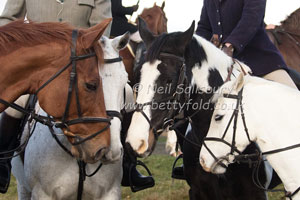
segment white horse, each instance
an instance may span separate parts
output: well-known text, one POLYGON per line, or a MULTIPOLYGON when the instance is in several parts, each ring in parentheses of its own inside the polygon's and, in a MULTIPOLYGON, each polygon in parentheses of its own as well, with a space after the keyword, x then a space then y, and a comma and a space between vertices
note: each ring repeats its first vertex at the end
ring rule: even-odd
MULTIPOLYGON (((300 136, 299 132, 300 128, 299 118, 300 108, 300 95, 299 91, 278 83, 255 77, 240 75, 237 80, 225 83, 214 97, 214 102, 216 102, 216 108, 213 115, 205 143, 208 148, 202 148, 200 154, 200 162, 202 166, 207 172, 220 173, 224 173, 226 170, 225 166, 233 160, 234 156, 231 150, 232 142, 235 140, 235 146, 241 153, 251 141, 256 142, 262 152, 288 147, 300 143, 300 136), (231 123, 227 132, 224 137, 225 129, 228 125, 234 109, 238 109, 236 135, 234 140, 233 134, 234 132, 234 119, 231 123), (237 98, 239 99, 238 93, 242 96, 242 101, 237 107, 237 98), (243 112, 245 116, 245 126, 241 115, 243 112), (248 127, 248 138, 244 127, 248 127), (227 96, 229 94, 238 96, 227 96), (224 140, 215 141, 221 138, 224 140), (230 143, 226 145, 224 141, 230 143), (209 153, 208 149, 213 152, 209 153)), ((300 185, 300 174, 299 170, 300 160, 300 148, 295 148, 277 153, 265 153, 266 158, 282 180, 286 191, 293 193, 300 185)), ((300 192, 291 197, 294 199, 300 199, 300 192)))
MULTIPOLYGON (((41 200, 54 199, 67 200, 76 199, 79 174, 79 168, 76 160, 61 149, 51 135, 47 127, 37 123, 36 128, 26 148, 24 166, 19 156, 12 160, 13 168, 12 170, 17 180, 18 186, 18 193, 19 199, 43 199, 41 200)), ((103 166, 93 177, 87 177, 84 183, 83 199, 106 199, 104 200, 121 199, 121 192, 120 185, 122 177, 122 160, 123 150, 120 140, 121 120, 115 117, 111 122, 110 130, 111 134, 111 144, 109 153, 105 156, 107 163, 102 160, 103 166)), ((107 110, 120 111, 124 103, 124 89, 128 79, 123 62, 119 61, 105 64, 99 67, 99 71, 102 78, 105 102, 107 110)), ((110 59, 119 58, 119 50, 125 47, 129 38, 129 33, 111 40, 103 36, 100 41, 104 54, 104 59, 110 59)), ((56 129, 59 139, 69 149, 72 147, 64 136, 59 134, 62 130, 56 129)), ((99 166, 99 162, 94 164, 87 164, 86 169, 87 173, 91 173, 99 166)), ((39 114, 44 114, 43 110, 39 110, 39 114)))

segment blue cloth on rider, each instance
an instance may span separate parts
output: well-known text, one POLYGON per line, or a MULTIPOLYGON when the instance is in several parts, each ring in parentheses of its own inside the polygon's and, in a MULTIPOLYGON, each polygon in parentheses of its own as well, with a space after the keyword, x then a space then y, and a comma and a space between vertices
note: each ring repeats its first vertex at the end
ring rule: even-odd
POLYGON ((269 39, 265 30, 264 21, 265 10, 266 4, 266 0, 204 0, 203 6, 200 19, 196 32, 199 35, 209 40, 210 40, 213 34, 218 34, 222 44, 227 42, 232 44, 235 50, 233 56, 234 57, 248 65, 252 70, 254 75, 258 76, 262 76, 278 69, 283 69, 288 70, 282 56, 277 49, 269 39))

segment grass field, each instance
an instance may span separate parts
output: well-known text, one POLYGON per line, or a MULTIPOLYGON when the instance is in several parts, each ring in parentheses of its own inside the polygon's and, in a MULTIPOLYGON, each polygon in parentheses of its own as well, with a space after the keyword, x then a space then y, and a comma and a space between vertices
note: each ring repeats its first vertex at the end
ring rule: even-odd
MULTIPOLYGON (((152 172, 155 179, 156 183, 155 187, 135 193, 132 193, 129 188, 122 188, 122 199, 127 200, 183 200, 188 199, 188 187, 185 181, 175 180, 172 179, 170 174, 172 165, 174 160, 175 159, 171 157, 166 155, 153 155, 148 158, 144 159, 143 160, 152 172)), ((0 200, 17 200, 17 191, 16 182, 13 177, 8 193, 4 195, 0 195, 0 200)), ((280 200, 282 195, 283 194, 269 194, 269 200, 280 200)))

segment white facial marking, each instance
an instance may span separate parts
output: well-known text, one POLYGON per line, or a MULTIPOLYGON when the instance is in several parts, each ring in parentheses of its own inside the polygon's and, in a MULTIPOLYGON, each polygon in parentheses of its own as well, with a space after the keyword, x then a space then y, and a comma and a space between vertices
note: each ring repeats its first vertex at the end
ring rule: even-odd
MULTIPOLYGON (((139 112, 134 112, 131 123, 127 135, 126 142, 129 142, 132 148, 139 153, 142 154, 148 149, 148 142, 150 125, 143 115, 139 112), (144 145, 143 152, 138 151, 142 145, 144 145)), ((155 93, 154 92, 155 83, 160 74, 159 69, 158 71, 157 66, 162 62, 157 60, 152 64, 148 62, 143 65, 141 71, 141 80, 139 86, 139 90, 137 100, 137 104, 143 104, 152 101, 155 93)), ((150 120, 151 120, 150 106, 146 106, 142 109, 150 120)))

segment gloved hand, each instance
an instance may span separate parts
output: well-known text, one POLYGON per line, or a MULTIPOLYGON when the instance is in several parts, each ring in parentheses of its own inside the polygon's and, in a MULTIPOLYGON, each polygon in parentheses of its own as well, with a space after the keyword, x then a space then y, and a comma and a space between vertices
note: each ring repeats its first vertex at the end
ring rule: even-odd
POLYGON ((219 36, 217 34, 213 34, 212 39, 211 37, 210 42, 212 42, 215 46, 219 48, 220 44, 219 36))
POLYGON ((233 44, 227 43, 225 43, 222 48, 222 51, 228 55, 228 56, 232 57, 233 56, 234 48, 232 45, 233 44))

